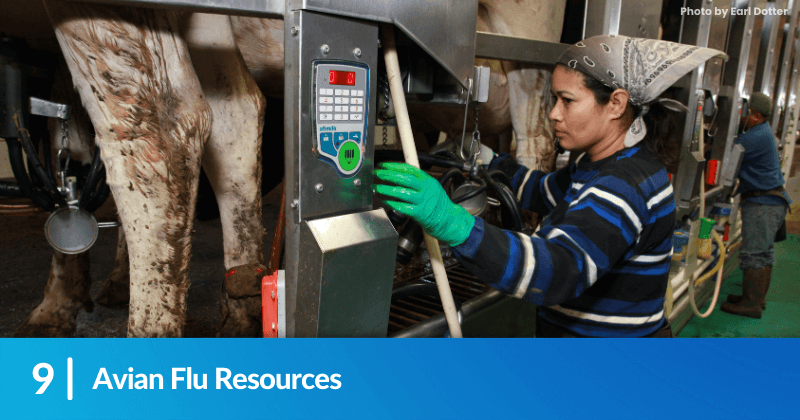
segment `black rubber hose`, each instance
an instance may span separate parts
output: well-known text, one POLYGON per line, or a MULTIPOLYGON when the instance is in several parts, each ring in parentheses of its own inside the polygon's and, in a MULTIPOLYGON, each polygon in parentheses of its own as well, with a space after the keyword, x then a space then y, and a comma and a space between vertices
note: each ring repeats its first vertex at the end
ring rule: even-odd
POLYGON ((55 201, 46 193, 32 186, 29 178, 24 166, 22 154, 22 148, 19 141, 15 138, 10 137, 5 139, 7 144, 11 166, 19 188, 23 196, 28 197, 38 206, 49 212, 55 210, 55 201))
POLYGON ((506 225, 506 219, 504 216, 504 224, 507 228, 518 232, 522 232, 524 228, 524 223, 521 214, 521 210, 515 196, 507 186, 497 182, 490 176, 485 167, 481 166, 479 169, 482 177, 495 192, 511 219, 511 223, 506 225))
MULTIPOLYGON (((444 168, 463 168, 464 164, 461 162, 454 160, 447 159, 442 157, 423 154, 419 154, 418 156, 421 166, 426 167, 436 166, 444 168)), ((394 150, 375 150, 375 159, 376 163, 387 161, 397 161, 401 162, 405 161, 402 151, 394 150)))
POLYGON ((503 172, 499 170, 494 170, 488 173, 494 179, 504 184, 510 188, 511 186, 511 179, 503 172))
POLYGON ((46 172, 39 159, 37 154, 36 154, 28 132, 25 128, 20 126, 20 121, 22 121, 22 114, 18 111, 14 118, 17 121, 18 131, 22 145, 28 157, 32 162, 37 175, 44 185, 46 191, 54 198, 56 203, 61 207, 66 208, 68 206, 64 198, 60 193, 51 177, 46 172))
POLYGON ((51 146, 50 142, 45 140, 42 144, 42 147, 44 162, 45 169, 48 174, 54 174, 52 166, 52 161, 51 146))
MULTIPOLYGON (((35 165, 31 157, 26 148, 27 160, 28 164, 27 166, 29 174, 29 177, 34 187, 40 187, 43 185, 38 176, 35 169, 35 165)), ((39 145, 37 139, 31 139, 32 148, 35 153, 37 153, 36 157, 38 158, 38 147, 39 145)), ((48 172, 48 174, 52 174, 52 172, 48 172)))
POLYGON ((98 186, 96 191, 90 198, 87 204, 86 211, 93 212, 97 210, 107 199, 111 192, 109 187, 106 181, 106 173, 107 172, 103 171, 98 182, 98 186))
POLYGON ((18 184, 8 182, 0 181, 0 196, 11 197, 23 197, 25 196, 22 191, 18 184))
POLYGON ((463 161, 459 158, 453 153, 448 150, 441 150, 431 155, 433 156, 442 157, 455 162, 460 162, 463 161))
POLYGON ((455 203, 460 203, 464 201, 468 200, 484 192, 488 188, 487 183, 479 179, 481 184, 477 188, 462 196, 457 197, 451 200, 455 203))
POLYGON ((102 163, 100 156, 99 148, 95 147, 95 149, 90 171, 83 189, 79 203, 79 208, 86 209, 91 197, 95 196, 94 192, 100 177, 100 170, 102 163))
POLYGON ((450 168, 439 178, 439 182, 442 187, 446 189, 446 184, 449 182, 451 178, 455 177, 462 181, 465 179, 460 169, 456 168, 450 168))

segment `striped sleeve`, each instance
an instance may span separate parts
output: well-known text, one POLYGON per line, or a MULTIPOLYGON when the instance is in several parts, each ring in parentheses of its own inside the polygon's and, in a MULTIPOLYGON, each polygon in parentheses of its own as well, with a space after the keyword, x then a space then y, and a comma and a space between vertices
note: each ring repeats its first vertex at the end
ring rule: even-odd
MULTIPOLYGON (((639 240, 648 213, 645 198, 639 186, 627 178, 609 175, 597 177, 583 185, 577 197, 573 199, 557 224, 550 224, 547 219, 540 230, 531 236, 506 231, 484 223, 479 218, 466 243, 454 248, 455 256, 480 279, 507 294, 544 306, 559 304, 579 296, 627 255, 639 240)), ((534 190, 544 191, 543 197, 530 199, 529 203, 549 207, 547 193, 551 193, 556 204, 560 199, 553 190, 559 185, 558 171, 549 175, 541 175, 534 172, 530 175, 536 177, 531 187, 531 180, 521 183, 523 201, 528 194, 535 197, 534 190)))
POLYGON ((523 208, 544 215, 548 214, 563 198, 570 185, 570 166, 551 173, 530 169, 517 163, 513 158, 506 154, 502 154, 493 160, 489 170, 499 170, 506 174, 511 180, 511 188, 523 208))

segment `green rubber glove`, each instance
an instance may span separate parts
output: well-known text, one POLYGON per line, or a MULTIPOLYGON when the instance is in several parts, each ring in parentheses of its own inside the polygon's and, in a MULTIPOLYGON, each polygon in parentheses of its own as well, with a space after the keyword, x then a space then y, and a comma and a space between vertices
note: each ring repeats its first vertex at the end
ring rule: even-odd
POLYGON ((453 203, 449 198, 437 180, 419 169, 404 163, 385 162, 379 165, 379 169, 375 170, 375 175, 379 180, 395 185, 376 185, 375 189, 377 193, 390 197, 397 200, 383 200, 389 207, 412 218, 420 224, 427 233, 453 247, 462 244, 467 238, 475 222, 475 218, 459 205, 453 203))

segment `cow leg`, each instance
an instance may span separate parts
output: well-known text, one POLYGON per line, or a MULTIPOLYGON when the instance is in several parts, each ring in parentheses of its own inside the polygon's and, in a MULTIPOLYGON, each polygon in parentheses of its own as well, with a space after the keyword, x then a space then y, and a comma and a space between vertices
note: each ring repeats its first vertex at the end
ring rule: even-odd
POLYGON ((34 310, 25 322, 15 332, 16 337, 70 337, 76 332, 76 318, 80 308, 92 312, 93 304, 89 294, 89 289, 91 284, 89 252, 69 255, 54 251, 50 274, 45 289, 45 298, 34 310))
POLYGON ((182 336, 184 331, 192 225, 201 155, 210 131, 211 113, 192 68, 186 45, 177 35, 177 17, 172 11, 135 8, 124 8, 45 0, 47 8, 76 87, 94 125, 107 173, 107 180, 115 199, 129 247, 131 289, 130 294, 128 336, 182 336))
MULTIPOLYGON (((508 79, 511 117, 517 144, 516 158, 519 163, 534 169, 549 171, 554 170, 555 158, 552 129, 549 121, 546 100, 550 95, 547 85, 551 75, 550 71, 540 67, 508 62, 503 62, 503 67, 508 79)), ((491 32, 551 42, 558 42, 561 36, 566 0, 530 1, 508 0, 481 0, 479 5, 487 11, 491 32)))
MULTIPOLYGON (((263 265, 263 230, 261 212, 261 137, 266 102, 244 62, 235 42, 229 17, 224 15, 192 14, 181 23, 197 74, 213 113, 215 123, 203 158, 203 166, 211 183, 219 206, 223 233, 225 270, 245 265, 263 265)), ((229 276, 221 301, 222 316, 220 332, 221 336, 257 336, 261 331, 260 276, 229 276), (243 281, 248 284, 228 284, 232 281, 243 281)), ((279 135, 283 127, 272 127, 279 135)), ((283 155, 270 157, 274 159, 283 159, 283 155)), ((282 135, 274 140, 282 142, 282 135)))
POLYGON ((101 288, 101 291, 95 300, 97 304, 110 307, 129 304, 130 296, 130 263, 127 245, 127 241, 123 229, 119 228, 118 239, 114 267, 110 275, 104 282, 101 288))

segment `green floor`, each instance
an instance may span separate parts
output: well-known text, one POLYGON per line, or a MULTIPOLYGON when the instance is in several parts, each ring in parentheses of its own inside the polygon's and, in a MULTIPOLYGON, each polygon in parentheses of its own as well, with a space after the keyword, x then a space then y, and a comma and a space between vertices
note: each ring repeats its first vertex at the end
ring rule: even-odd
MULTIPOLYGON (((760 320, 727 314, 718 309, 729 293, 741 294, 742 272, 738 267, 723 283, 715 310, 710 316, 704 319, 694 316, 681 331, 677 337, 800 337, 800 236, 790 234, 785 241, 776 244, 776 263, 773 269, 772 281, 767 298, 767 309, 760 320)), ((707 304, 700 310, 705 312, 707 304)))

